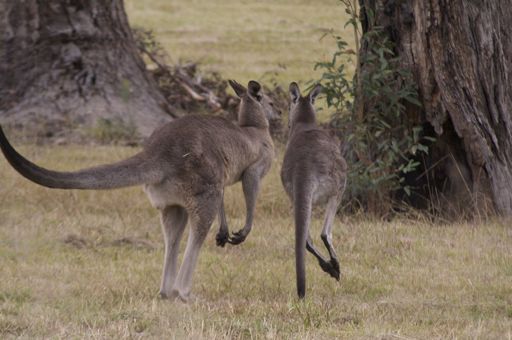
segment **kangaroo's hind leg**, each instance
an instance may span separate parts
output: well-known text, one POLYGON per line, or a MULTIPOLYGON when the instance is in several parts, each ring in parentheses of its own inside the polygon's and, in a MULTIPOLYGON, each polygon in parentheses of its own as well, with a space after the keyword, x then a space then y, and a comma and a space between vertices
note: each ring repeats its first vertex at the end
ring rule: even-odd
POLYGON ((177 263, 179 252, 179 244, 183 234, 184 229, 187 223, 188 216, 186 211, 183 207, 177 206, 171 206, 161 210, 161 222, 164 235, 165 245, 165 252, 163 272, 160 291, 160 295, 162 298, 166 298, 170 297, 171 291, 175 281, 177 272, 177 263))
POLYGON ((332 227, 337 210, 338 207, 341 201, 341 195, 335 195, 330 198, 327 204, 324 221, 323 228, 321 235, 322 240, 327 249, 329 253, 330 259, 330 263, 333 269, 333 274, 330 275, 334 277, 338 280, 340 279, 340 268, 338 259, 334 249, 332 245, 332 227))
POLYGON ((192 278, 197 262, 199 253, 202 245, 219 210, 221 197, 221 191, 203 193, 201 196, 196 196, 194 207, 188 210, 190 217, 190 232, 188 238, 187 244, 182 263, 173 290, 173 294, 180 298, 184 303, 188 301, 192 285, 192 278))

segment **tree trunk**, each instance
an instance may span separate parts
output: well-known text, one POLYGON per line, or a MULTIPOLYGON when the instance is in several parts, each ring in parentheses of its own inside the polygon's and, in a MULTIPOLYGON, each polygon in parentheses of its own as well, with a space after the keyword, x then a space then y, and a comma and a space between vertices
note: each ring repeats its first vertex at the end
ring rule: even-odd
POLYGON ((421 190, 418 195, 439 206, 464 206, 475 212, 490 206, 503 215, 512 215, 512 36, 509 22, 512 15, 512 7, 509 0, 476 1, 462 0, 411 0, 407 1, 385 0, 360 0, 363 31, 367 31, 376 26, 381 26, 394 43, 402 64, 413 72, 423 106, 421 110, 412 108, 406 113, 423 123, 428 134, 435 136, 437 140, 430 148, 428 159, 423 159, 423 167, 418 174, 410 179, 421 190))
POLYGON ((99 1, 95 0, 40 1, 32 0, 18 1, 0 0, 0 117, 2 124, 23 129, 25 134, 49 137, 63 136, 76 140, 88 138, 90 132, 97 128, 98 121, 105 119, 133 130, 139 137, 147 137, 154 129, 170 119, 170 109, 155 83, 146 71, 144 62, 138 52, 130 29, 122 0, 99 1))

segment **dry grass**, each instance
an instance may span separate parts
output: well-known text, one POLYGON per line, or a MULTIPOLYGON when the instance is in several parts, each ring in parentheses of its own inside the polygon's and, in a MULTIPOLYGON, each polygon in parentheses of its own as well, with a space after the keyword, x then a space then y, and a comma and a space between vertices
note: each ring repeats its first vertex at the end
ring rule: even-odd
MULTIPOLYGON (((511 339, 512 328, 512 228, 498 221, 479 224, 430 225, 420 221, 404 220, 389 222, 344 219, 336 221, 334 240, 342 265, 342 280, 338 283, 322 272, 312 257, 308 256, 308 300, 298 304, 295 295, 293 244, 293 229, 288 202, 278 181, 279 162, 275 163, 264 185, 258 204, 255 228, 245 243, 237 247, 217 248, 214 240, 216 225, 210 233, 200 257, 193 292, 198 296, 195 302, 187 305, 158 300, 157 296, 163 250, 157 212, 151 207, 140 188, 101 192, 64 191, 41 188, 20 177, 1 159, 0 205, 0 338, 68 338, 73 337, 120 338, 133 337, 211 339, 226 338, 326 339, 331 338, 432 339, 458 338, 511 339)), ((122 158, 134 153, 135 149, 115 147, 92 148, 88 147, 23 147, 22 151, 30 158, 48 167, 72 169, 122 158)), ((240 187, 229 190, 226 200, 231 229, 239 229, 245 216, 240 187)), ((317 217, 314 234, 318 243, 319 221, 317 217)))

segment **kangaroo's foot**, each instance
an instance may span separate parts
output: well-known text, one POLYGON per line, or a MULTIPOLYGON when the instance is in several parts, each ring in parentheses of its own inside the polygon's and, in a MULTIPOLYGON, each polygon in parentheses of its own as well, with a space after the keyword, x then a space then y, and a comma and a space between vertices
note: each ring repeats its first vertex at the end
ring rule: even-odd
POLYGON ((176 290, 172 290, 165 292, 167 291, 160 290, 159 295, 159 297, 163 300, 174 300, 179 296, 179 292, 176 290))
POLYGON ((216 242, 217 246, 224 247, 227 242, 228 244, 229 240, 229 229, 225 213, 224 202, 224 193, 222 193, 221 207, 220 208, 219 215, 220 221, 219 230, 216 236, 216 242))
POLYGON ((306 245, 306 249, 314 255, 317 259, 321 268, 324 271, 334 278, 339 281, 340 279, 340 269, 338 261, 335 256, 331 256, 329 261, 326 260, 315 247, 313 243, 310 235, 308 234, 307 242, 306 245))
MULTIPOLYGON (((340 273, 340 267, 338 259, 335 257, 331 257, 330 262, 331 265, 333 269, 335 276, 333 276, 338 282, 340 279, 341 274, 340 273)), ((332 274, 331 275, 332 277, 332 274)))
POLYGON ((178 291, 178 290, 174 289, 168 293, 161 291, 160 290, 159 296, 162 300, 179 301, 185 303, 187 303, 194 299, 194 298, 191 293, 187 294, 183 294, 178 291))
POLYGON ((338 281, 340 280, 340 268, 336 253, 332 245, 331 238, 330 234, 326 233, 322 233, 321 238, 328 251, 330 259, 329 264, 332 269, 330 270, 333 272, 327 272, 338 281))
POLYGON ((216 236, 216 242, 217 246, 224 247, 227 242, 228 244, 229 240, 229 232, 226 230, 219 230, 219 231, 216 236))
POLYGON ((233 245, 237 245, 245 241, 246 238, 248 233, 244 230, 246 229, 242 229, 238 231, 233 233, 228 242, 233 245))
POLYGON ((191 294, 183 295, 180 293, 175 297, 175 301, 179 301, 183 303, 188 303, 192 301, 192 298, 191 294))
POLYGON ((319 259, 319 264, 323 271, 327 273, 338 281, 340 280, 340 271, 339 264, 336 258, 332 258, 329 262, 322 260, 319 259))

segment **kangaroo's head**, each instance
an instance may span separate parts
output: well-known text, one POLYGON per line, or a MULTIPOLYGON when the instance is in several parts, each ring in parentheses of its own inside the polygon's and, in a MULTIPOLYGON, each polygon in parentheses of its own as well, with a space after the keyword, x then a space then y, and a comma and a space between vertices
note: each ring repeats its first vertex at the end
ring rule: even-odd
POLYGON ((306 96, 302 96, 299 87, 297 83, 293 82, 289 85, 289 90, 291 99, 289 115, 289 120, 288 125, 289 129, 293 128, 297 123, 314 124, 316 123, 316 113, 313 105, 314 105, 316 97, 321 93, 322 88, 320 84, 315 85, 313 89, 306 96))
POLYGON ((273 99, 269 96, 264 93, 261 93, 262 97, 260 101, 264 109, 267 120, 269 121, 281 119, 281 115, 282 113, 280 109, 276 106, 275 105, 273 99))
POLYGON ((238 116, 238 122, 240 126, 252 126, 266 128, 270 127, 268 121, 270 120, 279 118, 280 112, 275 108, 271 98, 264 94, 261 89, 261 85, 257 82, 253 80, 249 81, 247 88, 233 80, 229 80, 230 85, 241 100, 238 116))

